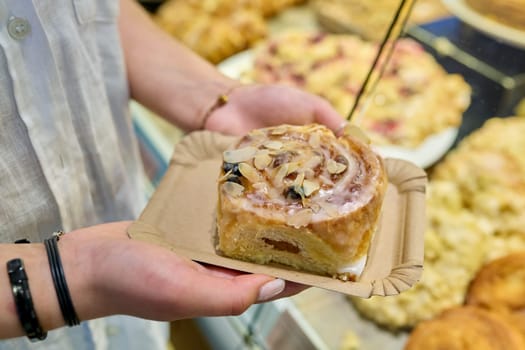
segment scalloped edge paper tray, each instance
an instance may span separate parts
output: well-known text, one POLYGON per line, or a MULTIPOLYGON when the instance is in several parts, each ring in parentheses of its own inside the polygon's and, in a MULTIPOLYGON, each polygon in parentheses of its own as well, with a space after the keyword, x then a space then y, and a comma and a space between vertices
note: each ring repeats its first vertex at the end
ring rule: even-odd
POLYGON ((161 245, 180 255, 196 261, 246 272, 267 274, 287 280, 361 297, 395 295, 411 287, 421 276, 423 264, 423 237, 425 229, 425 192, 427 177, 424 171, 411 163, 402 160, 386 159, 385 164, 390 180, 383 206, 380 225, 372 240, 363 272, 355 282, 346 282, 333 278, 295 270, 275 265, 261 265, 237 260, 218 255, 213 244, 215 236, 215 214, 217 202, 217 180, 222 162, 222 152, 239 138, 205 131, 190 133, 177 144, 168 169, 140 217, 129 227, 128 232, 131 238, 161 245))

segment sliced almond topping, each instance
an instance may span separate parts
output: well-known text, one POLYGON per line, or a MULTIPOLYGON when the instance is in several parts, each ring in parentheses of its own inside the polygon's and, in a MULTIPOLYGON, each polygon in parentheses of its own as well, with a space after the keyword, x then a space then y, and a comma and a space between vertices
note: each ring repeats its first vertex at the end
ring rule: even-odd
POLYGON ((315 132, 312 132, 309 139, 309 145, 315 149, 320 147, 321 142, 319 133, 315 132))
POLYGON ((240 196, 244 191, 244 187, 241 185, 234 182, 228 182, 230 181, 226 182, 222 185, 222 187, 223 191, 227 194, 231 196, 236 197, 240 196))
POLYGON ((304 168, 311 169, 313 169, 317 167, 322 161, 322 157, 320 156, 314 156, 310 158, 304 163, 304 168))
POLYGON ((370 144, 370 140, 366 134, 359 128, 358 127, 351 124, 347 124, 344 128, 343 132, 345 136, 349 136, 356 139, 361 142, 365 143, 366 144, 370 144))
POLYGON ((267 150, 262 150, 256 153, 254 160, 254 167, 260 170, 264 169, 269 166, 272 161, 272 158, 267 150), (265 151, 267 152, 262 152, 265 151))
POLYGON ((321 210, 321 206, 319 204, 315 203, 312 203, 309 205, 310 209, 314 212, 312 213, 317 213, 321 210))
POLYGON ((261 181, 260 175, 259 174, 255 168, 254 168, 250 165, 246 163, 240 163, 239 165, 239 169, 240 173, 252 183, 256 183, 261 181))
POLYGON ((295 179, 293 183, 293 186, 302 186, 305 176, 304 172, 300 172, 295 179))
POLYGON ((316 182, 308 180, 304 180, 303 183, 303 188, 305 196, 309 196, 319 189, 320 187, 320 185, 316 182))
POLYGON ((268 187, 265 182, 257 182, 259 183, 255 183, 252 185, 255 190, 256 188, 256 190, 266 194, 268 193, 268 187))
POLYGON ((339 215, 339 211, 337 205, 331 203, 325 202, 319 202, 320 207, 331 217, 336 217, 339 215))
POLYGON ((271 135, 282 135, 286 133, 287 127, 285 126, 275 127, 271 132, 271 135))
POLYGON ((320 179, 322 183, 330 186, 334 185, 333 181, 328 177, 323 175, 324 174, 320 174, 319 177, 319 181, 320 179))
POLYGON ((253 158, 257 151, 257 148, 252 146, 247 146, 249 147, 246 147, 234 150, 228 150, 224 152, 223 153, 223 158, 225 162, 232 163, 238 163, 247 161, 253 158))
POLYGON ((299 169, 299 163, 297 162, 292 162, 288 163, 287 175, 288 175, 294 172, 299 169))
POLYGON ((299 228, 307 226, 311 221, 313 213, 314 212, 310 209, 303 209, 288 217, 287 220, 287 224, 296 228, 299 228))
POLYGON ((269 141, 265 143, 264 142, 264 147, 270 149, 274 150, 278 150, 282 148, 283 146, 282 142, 278 141, 269 141))
POLYGON ((312 178, 316 176, 316 175, 313 169, 306 168, 304 169, 305 177, 310 178, 312 178))
POLYGON ((277 185, 282 183, 284 178, 288 173, 288 163, 287 163, 280 165, 277 172, 274 178, 275 184, 277 185))
POLYGON ((327 162, 327 169, 330 174, 339 174, 345 171, 347 167, 345 164, 339 163, 333 160, 334 159, 329 159, 327 162))
POLYGON ((230 170, 227 172, 222 176, 218 179, 218 181, 219 183, 224 181, 232 174, 232 170, 230 170))

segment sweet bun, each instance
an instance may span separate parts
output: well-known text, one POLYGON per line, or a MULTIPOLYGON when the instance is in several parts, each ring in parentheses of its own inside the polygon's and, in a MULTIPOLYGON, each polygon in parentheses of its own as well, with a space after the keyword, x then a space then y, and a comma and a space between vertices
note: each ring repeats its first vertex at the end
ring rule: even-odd
POLYGON ((513 322, 521 331, 525 336, 525 315, 523 311, 525 308, 525 251, 513 253, 499 258, 490 262, 483 267, 474 278, 469 287, 466 298, 467 304, 484 308, 497 312, 510 318, 513 322))
POLYGON ((279 263, 301 270, 336 277, 343 280, 354 279, 364 265, 370 240, 377 226, 388 181, 381 158, 370 149, 363 135, 349 129, 346 135, 337 138, 332 131, 317 123, 303 126, 284 125, 254 130, 244 137, 231 149, 224 152, 221 173, 218 183, 219 200, 217 213, 218 251, 226 256, 262 264, 279 263))
POLYGON ((525 342, 518 329, 513 326, 511 322, 503 316, 483 309, 471 306, 463 306, 446 310, 437 318, 420 323, 411 334, 405 346, 405 350, 436 350, 440 349, 455 350, 520 350, 525 349, 525 342))

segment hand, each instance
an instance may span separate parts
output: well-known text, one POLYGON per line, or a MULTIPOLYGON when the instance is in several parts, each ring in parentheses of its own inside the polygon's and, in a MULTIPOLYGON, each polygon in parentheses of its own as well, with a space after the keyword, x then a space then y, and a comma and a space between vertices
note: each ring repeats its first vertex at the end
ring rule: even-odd
POLYGON ((235 88, 230 95, 226 104, 212 112, 205 124, 206 129, 229 134, 243 134, 253 129, 263 127, 282 124, 291 124, 298 125, 312 123, 320 123, 335 131, 339 129, 345 120, 335 111, 327 101, 317 96, 298 89, 282 85, 246 85, 235 88))
POLYGON ((74 281, 89 275, 94 282, 90 293, 84 288, 80 290, 71 289, 72 298, 81 319, 100 317, 112 314, 125 314, 150 319, 171 321, 178 319, 204 316, 237 315, 243 312, 252 304, 298 293, 307 287, 258 274, 247 274, 222 268, 202 265, 180 256, 163 247, 128 238, 126 231, 129 221, 96 226, 68 233, 61 240, 63 259, 72 259, 70 263, 64 262, 66 277, 74 281), (82 260, 90 261, 86 274, 68 273, 67 268, 82 260), (84 298, 91 294, 93 298, 84 298))

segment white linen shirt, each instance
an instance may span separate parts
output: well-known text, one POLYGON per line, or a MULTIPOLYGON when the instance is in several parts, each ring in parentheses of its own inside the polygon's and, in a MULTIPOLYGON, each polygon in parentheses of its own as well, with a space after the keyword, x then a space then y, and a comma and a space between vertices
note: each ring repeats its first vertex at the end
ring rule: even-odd
MULTIPOLYGON (((129 97, 123 55, 120 45, 117 21, 119 0, 0 0, 0 242, 4 243, 27 237, 32 242, 42 241, 58 229, 67 231, 104 222, 136 218, 146 202, 141 188, 143 170, 128 109, 129 97)), ((0 349, 76 349, 166 349, 168 324, 120 316, 115 316, 82 323, 78 326, 51 331, 44 342, 31 343, 24 337, 0 342, 0 349)))

